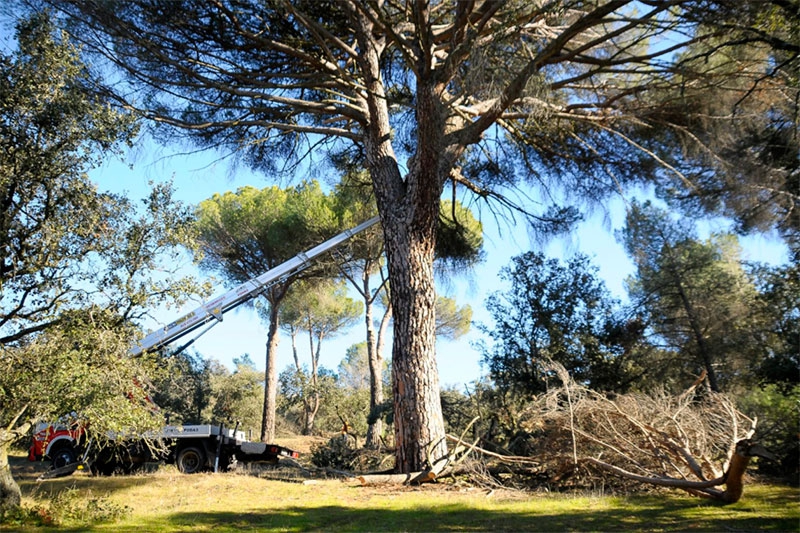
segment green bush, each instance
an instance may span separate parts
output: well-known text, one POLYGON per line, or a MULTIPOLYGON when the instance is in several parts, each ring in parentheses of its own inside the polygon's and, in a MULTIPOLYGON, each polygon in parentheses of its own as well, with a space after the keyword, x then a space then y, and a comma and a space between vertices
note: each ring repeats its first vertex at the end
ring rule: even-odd
POLYGON ((14 507, 0 511, 0 524, 10 527, 31 526, 42 526, 53 525, 53 520, 48 509, 41 507, 28 507, 24 505, 18 507, 14 507))
POLYGON ((759 460, 758 471, 773 476, 789 476, 796 484, 800 479, 800 398, 800 386, 795 386, 789 389, 781 389, 777 384, 770 384, 750 391, 739 400, 739 409, 749 416, 758 418, 756 439, 779 459, 775 462, 759 460))
POLYGON ((351 436, 346 434, 341 434, 331 439, 325 444, 315 445, 311 447, 312 456, 311 460, 314 465, 323 468, 328 468, 352 470, 358 454, 357 452, 355 439, 351 436))
POLYGON ((121 519, 130 514, 131 509, 127 506, 117 504, 104 497, 95 497, 90 494, 86 494, 74 488, 69 488, 54 495, 48 504, 29 507, 25 505, 5 510, 0 515, 0 523, 5 526, 16 527, 66 526, 73 527, 80 527, 103 522, 113 522, 121 519))

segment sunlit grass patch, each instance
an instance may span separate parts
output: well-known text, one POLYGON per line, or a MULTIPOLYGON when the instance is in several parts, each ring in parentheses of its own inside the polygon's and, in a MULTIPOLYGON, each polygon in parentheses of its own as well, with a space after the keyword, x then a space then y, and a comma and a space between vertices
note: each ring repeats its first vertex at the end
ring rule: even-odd
MULTIPOLYGON (((101 496, 108 509, 127 508, 128 512, 107 522, 82 524, 77 530, 86 531, 270 531, 623 531, 798 531, 800 524, 800 491, 795 488, 773 485, 749 485, 741 502, 727 506, 676 491, 627 496, 549 494, 499 490, 494 491, 444 484, 409 487, 393 485, 365 486, 334 480, 317 480, 307 484, 272 480, 253 474, 209 474, 183 475, 168 467, 151 474, 103 478, 96 478, 83 474, 37 484, 26 480, 23 484, 26 506, 46 505, 54 495, 66 490, 86 498, 101 496)), ((0 530, 16 531, 22 528, 2 525, 0 530)))

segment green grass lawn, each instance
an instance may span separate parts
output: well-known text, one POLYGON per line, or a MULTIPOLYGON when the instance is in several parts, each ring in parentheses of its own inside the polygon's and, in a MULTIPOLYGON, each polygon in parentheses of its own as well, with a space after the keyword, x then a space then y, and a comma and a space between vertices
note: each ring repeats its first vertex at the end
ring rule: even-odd
POLYGON ((751 484, 740 503, 725 506, 676 491, 628 497, 547 495, 504 491, 489 491, 443 483, 418 487, 363 486, 341 481, 316 481, 308 484, 265 479, 256 475, 222 474, 182 475, 168 467, 151 474, 96 479, 84 473, 39 483, 35 482, 34 468, 17 463, 27 509, 46 508, 54 495, 60 503, 61 527, 41 527, 0 524, 0 531, 241 531, 637 531, 800 531, 800 490, 778 485, 751 484), (101 523, 95 519, 106 515, 112 519, 101 523))

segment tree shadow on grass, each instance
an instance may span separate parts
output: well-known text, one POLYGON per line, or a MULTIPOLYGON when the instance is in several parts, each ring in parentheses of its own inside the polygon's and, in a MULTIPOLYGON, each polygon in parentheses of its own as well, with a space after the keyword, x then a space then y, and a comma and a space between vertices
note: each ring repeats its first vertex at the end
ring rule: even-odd
POLYGON ((9 456, 9 462, 13 475, 24 495, 45 494, 53 494, 68 489, 91 489, 96 492, 111 493, 147 482, 141 475, 135 475, 100 477, 92 476, 88 471, 78 471, 73 474, 39 481, 38 478, 49 469, 50 463, 45 461, 29 462, 26 457, 19 454, 9 456))
POLYGON ((766 519, 747 509, 725 508, 724 512, 715 512, 718 504, 688 499, 664 501, 653 498, 648 500, 636 500, 629 504, 621 503, 618 508, 557 512, 550 510, 538 512, 534 504, 518 512, 514 511, 471 508, 463 505, 444 505, 403 509, 353 509, 340 506, 296 507, 274 511, 267 509, 244 513, 214 512, 173 514, 168 521, 169 525, 176 530, 248 531, 371 531, 424 531, 437 532, 460 531, 535 531, 539 532, 556 531, 798 531, 798 522, 796 517, 766 519), (693 512, 698 509, 709 508, 712 514, 693 512))

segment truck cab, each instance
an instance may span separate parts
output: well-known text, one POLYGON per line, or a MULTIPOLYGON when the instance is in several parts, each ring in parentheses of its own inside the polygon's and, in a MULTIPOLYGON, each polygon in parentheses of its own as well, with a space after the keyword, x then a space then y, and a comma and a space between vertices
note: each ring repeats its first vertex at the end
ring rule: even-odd
POLYGON ((40 422, 35 426, 32 441, 29 449, 28 460, 33 461, 41 461, 45 459, 50 459, 54 468, 58 469, 77 462, 79 442, 84 439, 85 433, 83 426, 72 416, 63 417, 55 424, 40 422))

